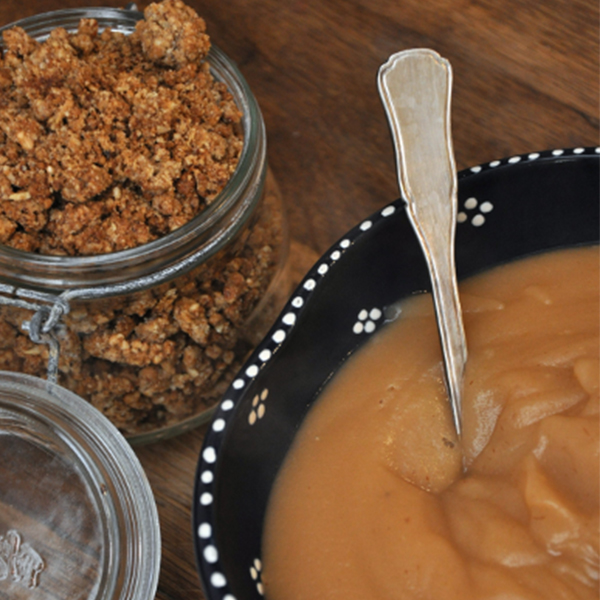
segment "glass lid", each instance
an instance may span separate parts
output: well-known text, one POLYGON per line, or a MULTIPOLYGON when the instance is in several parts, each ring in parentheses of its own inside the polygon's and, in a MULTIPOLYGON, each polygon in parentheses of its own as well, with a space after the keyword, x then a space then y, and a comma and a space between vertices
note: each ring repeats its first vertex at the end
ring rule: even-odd
POLYGON ((150 487, 137 457, 121 434, 101 413, 77 396, 62 387, 31 376, 0 371, 0 600, 30 600, 36 598, 68 600, 138 600, 153 598, 156 590, 160 561, 160 535, 157 511, 150 487))

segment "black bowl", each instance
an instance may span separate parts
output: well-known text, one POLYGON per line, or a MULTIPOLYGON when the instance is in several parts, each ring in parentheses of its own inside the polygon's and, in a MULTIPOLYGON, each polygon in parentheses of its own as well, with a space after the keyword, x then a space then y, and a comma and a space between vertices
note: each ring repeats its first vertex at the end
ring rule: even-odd
MULTIPOLYGON (((217 409, 205 439, 196 475, 193 519, 197 564, 208 600, 249 600, 262 598, 261 567, 261 547, 264 516, 272 485, 295 435, 315 398, 340 365, 384 322, 385 308, 405 296, 430 288, 426 265, 401 201, 393 202, 354 228, 316 263, 294 294, 267 337, 261 343, 240 372, 217 409)), ((578 148, 534 153, 493 162, 458 173, 459 212, 456 239, 456 260, 459 279, 514 259, 558 248, 599 242, 600 148, 578 148)))

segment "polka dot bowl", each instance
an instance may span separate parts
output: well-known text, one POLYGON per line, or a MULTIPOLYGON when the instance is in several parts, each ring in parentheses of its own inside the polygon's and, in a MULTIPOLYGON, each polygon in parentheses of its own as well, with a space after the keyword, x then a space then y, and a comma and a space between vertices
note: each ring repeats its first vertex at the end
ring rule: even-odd
MULTIPOLYGON (((346 358, 385 322, 386 308, 403 297, 430 287, 425 262, 400 200, 386 206, 351 230, 316 263, 292 296, 270 332, 253 353, 221 401, 208 430, 200 456, 195 483, 193 530, 199 574, 208 600, 257 600, 266 594, 261 577, 261 541, 263 522, 271 488, 296 432, 321 389, 346 358)), ((459 172, 459 207, 456 240, 456 260, 460 279, 513 259, 560 247, 598 243, 600 159, 599 148, 579 148, 518 155, 459 172)))

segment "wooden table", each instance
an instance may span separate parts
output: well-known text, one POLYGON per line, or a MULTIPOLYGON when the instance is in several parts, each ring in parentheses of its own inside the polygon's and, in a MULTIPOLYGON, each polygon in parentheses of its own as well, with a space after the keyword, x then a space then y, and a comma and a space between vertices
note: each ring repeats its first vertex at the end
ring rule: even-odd
MULTIPOLYGON (((262 106, 268 133, 270 163, 289 209, 294 266, 299 274, 348 229, 397 196, 393 149, 375 83, 378 67, 395 51, 412 47, 432 47, 450 60, 454 69, 453 130, 457 167, 461 169, 495 159, 535 150, 598 145, 598 3, 592 0, 353 0, 187 0, 206 20, 213 41, 237 62, 262 106)), ((195 566, 191 527, 193 478, 204 430, 199 429, 175 439, 137 450, 154 490, 162 524, 163 556, 157 600, 194 600, 203 598, 195 566)), ((89 5, 123 6, 124 0, 1 0, 0 25, 38 12, 89 5)))

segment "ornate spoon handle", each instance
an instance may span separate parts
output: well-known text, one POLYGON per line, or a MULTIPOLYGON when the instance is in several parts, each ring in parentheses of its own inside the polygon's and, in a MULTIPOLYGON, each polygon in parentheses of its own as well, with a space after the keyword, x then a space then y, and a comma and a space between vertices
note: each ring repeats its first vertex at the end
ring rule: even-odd
POLYGON ((413 49, 395 54, 380 68, 378 78, 379 92, 387 114, 395 146, 398 178, 401 194, 407 205, 408 216, 421 244, 430 271, 436 314, 443 353, 448 391, 457 435, 461 435, 461 408, 463 375, 467 356, 466 342, 458 293, 454 257, 454 243, 457 207, 457 185, 450 126, 450 108, 452 73, 449 62, 430 49, 413 49))

